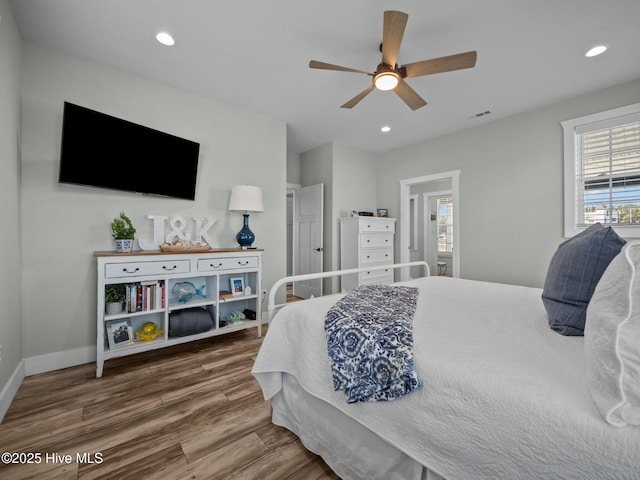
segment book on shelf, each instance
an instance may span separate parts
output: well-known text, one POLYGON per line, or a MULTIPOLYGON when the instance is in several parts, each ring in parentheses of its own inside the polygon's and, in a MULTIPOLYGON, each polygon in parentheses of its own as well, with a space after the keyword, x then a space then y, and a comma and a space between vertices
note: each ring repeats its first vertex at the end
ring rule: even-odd
POLYGON ((232 292, 225 290, 221 290, 219 293, 219 297, 220 301, 224 301, 228 299, 233 298, 233 296, 232 292))
POLYGON ((126 284, 126 312, 131 313, 163 309, 165 304, 165 280, 157 281, 143 281, 126 284))

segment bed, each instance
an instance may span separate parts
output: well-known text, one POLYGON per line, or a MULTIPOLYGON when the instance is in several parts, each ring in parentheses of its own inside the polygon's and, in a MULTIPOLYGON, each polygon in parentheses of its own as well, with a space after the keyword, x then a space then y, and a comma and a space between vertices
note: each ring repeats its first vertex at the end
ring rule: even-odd
MULTIPOLYGON (((424 385, 412 393, 393 401, 346 403, 344 392, 334 390, 324 328, 325 315, 346 293, 286 304, 272 319, 252 371, 272 409, 272 422, 293 431, 309 450, 321 456, 342 479, 426 479, 430 480, 563 479, 597 480, 640 479, 640 425, 617 426, 603 419, 602 407, 593 400, 593 372, 589 371, 584 336, 564 336, 549 328, 548 313, 542 301, 543 289, 436 276, 428 276, 393 285, 419 288, 413 324, 413 361, 424 385)), ((618 278, 602 279, 606 285, 618 284, 618 278)), ((613 293, 605 288, 600 296, 609 300, 613 293)), ((640 291, 627 291, 629 298, 639 295, 640 291)), ((638 249, 636 262, 640 262, 640 245, 638 249)))

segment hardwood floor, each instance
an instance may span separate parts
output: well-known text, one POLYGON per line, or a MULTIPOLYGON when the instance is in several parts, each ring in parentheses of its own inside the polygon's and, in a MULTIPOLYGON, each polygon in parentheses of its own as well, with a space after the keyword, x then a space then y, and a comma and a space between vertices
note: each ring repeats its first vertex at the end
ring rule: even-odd
POLYGON ((294 302, 296 301, 303 300, 303 298, 293 295, 293 284, 287 284, 286 287, 286 303, 294 302))
POLYGON ((305 480, 338 479, 321 458, 307 451, 293 433, 271 424, 271 411, 250 371, 261 342, 255 330, 251 329, 205 340, 107 361, 102 379, 95 379, 95 363, 28 377, 23 382, 0 427, 0 452, 18 452, 36 454, 30 459, 40 463, 0 465, 0 476, 3 480, 18 479, 190 479, 305 480))

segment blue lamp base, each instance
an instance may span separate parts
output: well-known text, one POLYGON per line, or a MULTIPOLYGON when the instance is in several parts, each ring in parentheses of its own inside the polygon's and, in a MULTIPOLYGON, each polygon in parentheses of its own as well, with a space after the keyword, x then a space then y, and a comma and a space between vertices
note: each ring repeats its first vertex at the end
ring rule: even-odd
POLYGON ((250 248, 253 243, 255 239, 255 235, 253 233, 249 228, 248 220, 249 218, 249 214, 243 214, 244 220, 243 228, 237 233, 236 238, 237 242, 241 249, 246 249, 250 248))

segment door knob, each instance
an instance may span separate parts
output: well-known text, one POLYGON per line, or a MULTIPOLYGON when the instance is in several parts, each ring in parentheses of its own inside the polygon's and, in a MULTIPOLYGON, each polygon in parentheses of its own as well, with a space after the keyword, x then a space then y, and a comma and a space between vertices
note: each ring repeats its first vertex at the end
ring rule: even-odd
POLYGON ((315 248, 314 250, 319 252, 323 251, 323 248, 321 247, 317 247, 319 248, 315 248))

